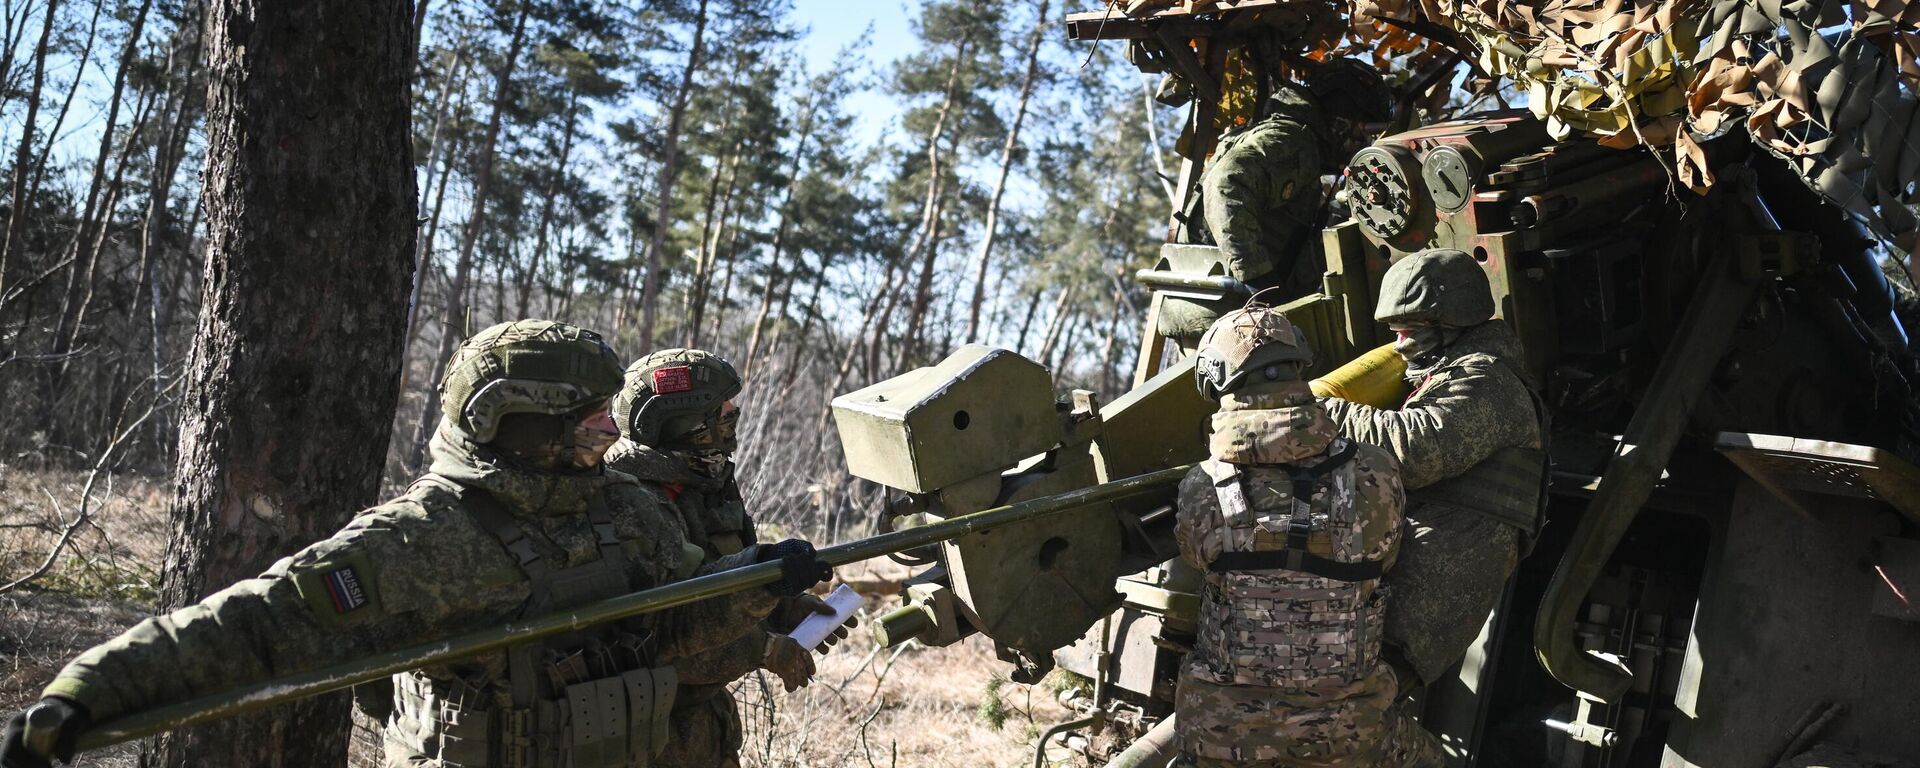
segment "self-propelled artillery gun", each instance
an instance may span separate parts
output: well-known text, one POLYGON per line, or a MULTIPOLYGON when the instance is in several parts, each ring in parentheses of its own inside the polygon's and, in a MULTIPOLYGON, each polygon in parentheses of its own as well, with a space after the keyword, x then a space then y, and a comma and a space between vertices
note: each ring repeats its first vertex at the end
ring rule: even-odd
MULTIPOLYGON (((1325 264, 1320 289, 1284 305, 1319 354, 1317 390, 1392 406, 1404 395, 1372 306, 1386 265, 1426 247, 1470 252, 1485 270, 1551 416, 1551 486, 1533 545, 1466 658, 1441 681, 1411 695, 1456 765, 1656 766, 1905 765, 1920 761, 1920 592, 1920 445, 1914 441, 1920 379, 1897 284, 1915 240, 1906 201, 1920 172, 1913 85, 1897 54, 1914 22, 1858 7, 1665 4, 1407 6, 1362 5, 1314 43, 1332 6, 1267 0, 1139 2, 1068 17, 1071 38, 1128 47, 1128 57, 1190 101, 1177 189, 1192 196, 1217 139, 1262 74, 1252 50, 1283 28, 1300 40, 1297 62, 1356 51, 1403 71, 1399 116, 1334 182, 1347 219, 1324 229, 1308 255, 1325 264), (1474 77, 1524 95, 1528 106, 1418 124, 1414 106, 1474 77)), ((1082 391, 1057 402, 1047 370, 1010 352, 968 346, 938 364, 836 398, 834 409, 852 473, 899 491, 886 515, 939 519, 1200 460, 1209 404, 1195 392, 1190 362, 1161 319, 1182 307, 1236 306, 1252 292, 1213 247, 1183 243, 1176 215, 1159 262, 1136 276, 1153 293, 1132 390, 1107 404, 1082 391)), ((1165 765, 1175 670, 1193 635, 1199 576, 1173 558, 1171 487, 920 550, 905 604, 879 622, 884 641, 946 644, 984 633, 1029 682, 1056 665, 1093 681, 1081 718, 1053 730, 1116 765, 1165 765)))

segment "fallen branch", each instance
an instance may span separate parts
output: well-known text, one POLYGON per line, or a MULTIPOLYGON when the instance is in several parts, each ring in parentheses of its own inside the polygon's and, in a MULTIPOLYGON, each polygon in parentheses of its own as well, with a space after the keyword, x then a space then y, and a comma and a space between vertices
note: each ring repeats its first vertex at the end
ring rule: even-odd
MULTIPOLYGON (((154 412, 159 401, 157 397, 133 422, 116 429, 114 437, 100 453, 88 475, 77 511, 73 519, 65 525, 58 539, 39 566, 29 574, 0 587, 0 594, 9 593, 46 575, 58 560, 60 554, 71 542, 77 531, 83 526, 90 524, 92 494, 101 475, 117 451, 154 412)), ((48 492, 48 499, 54 504, 56 515, 62 515, 58 501, 48 492)))

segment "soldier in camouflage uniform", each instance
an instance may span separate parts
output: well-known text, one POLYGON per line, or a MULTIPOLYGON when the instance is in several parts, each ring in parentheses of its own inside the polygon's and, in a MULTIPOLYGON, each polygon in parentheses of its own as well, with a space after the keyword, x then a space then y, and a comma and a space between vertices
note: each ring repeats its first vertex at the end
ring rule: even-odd
POLYGON ((1323 208, 1322 173, 1336 173, 1369 138, 1366 125, 1390 118, 1389 95, 1377 70, 1356 60, 1340 58, 1321 64, 1310 73, 1306 86, 1277 81, 1265 106, 1262 118, 1221 138, 1202 177, 1199 194, 1192 197, 1184 216, 1192 241, 1217 244, 1230 276, 1258 289, 1277 286, 1290 299, 1318 290, 1321 267, 1311 257, 1310 239, 1316 236, 1323 208))
MULTIPOLYGON (((612 400, 612 412, 623 436, 607 454, 608 465, 656 488, 675 504, 691 542, 702 549, 705 562, 717 562, 755 544, 754 522, 745 507, 730 458, 737 445, 735 430, 739 414, 731 400, 742 390, 743 380, 727 360, 702 350, 672 349, 648 355, 627 368, 624 387, 612 400)), ((785 634, 810 612, 833 613, 833 609, 817 597, 802 595, 782 601, 765 625, 751 627, 730 642, 700 655, 681 672, 683 687, 672 711, 672 742, 655 764, 664 768, 737 766, 743 728, 727 684, 761 667, 779 676, 789 692, 808 683, 815 669, 810 653, 785 634)))
MULTIPOLYGON (((602 454, 618 437, 607 402, 622 384, 619 361, 597 334, 570 325, 531 320, 493 326, 463 343, 441 384, 445 413, 431 445, 432 469, 399 498, 361 513, 338 533, 276 563, 261 576, 223 589, 195 605, 149 620, 76 658, 45 690, 41 704, 60 717, 55 756, 70 760, 73 742, 90 722, 513 621, 739 564, 780 559, 785 575, 775 587, 524 645, 471 660, 394 675, 394 706, 384 728, 387 767, 642 766, 664 746, 676 663, 730 640, 763 618, 781 595, 795 595, 831 573, 804 541, 750 548, 705 568, 667 503, 632 478, 602 469, 602 454)), ((26 749, 22 714, 7 724, 0 761, 7 768, 48 765, 49 757, 26 749)))
POLYGON ((1519 340, 1504 322, 1493 320, 1495 306, 1487 276, 1472 256, 1457 250, 1431 250, 1402 258, 1385 273, 1375 315, 1399 335, 1394 347, 1407 360, 1411 394, 1397 411, 1334 399, 1323 401, 1343 436, 1387 448, 1399 461, 1410 505, 1407 514, 1411 535, 1388 582, 1395 592, 1386 615, 1386 639, 1397 664, 1404 661, 1421 683, 1432 683, 1463 656, 1497 602, 1523 550, 1539 525, 1546 469, 1544 416, 1523 366, 1519 340))
POLYGON ((1202 766, 1438 766, 1433 738, 1395 707, 1396 680, 1379 653, 1386 594, 1379 580, 1394 564, 1402 529, 1402 492, 1394 457, 1378 448, 1340 437, 1299 374, 1312 357, 1303 338, 1276 310, 1258 306, 1229 313, 1214 324, 1200 342, 1195 374, 1202 393, 1221 402, 1211 424, 1208 459, 1189 473, 1180 486, 1176 532, 1181 558, 1205 574, 1195 644, 1182 669, 1176 696, 1177 725, 1185 761, 1202 766))

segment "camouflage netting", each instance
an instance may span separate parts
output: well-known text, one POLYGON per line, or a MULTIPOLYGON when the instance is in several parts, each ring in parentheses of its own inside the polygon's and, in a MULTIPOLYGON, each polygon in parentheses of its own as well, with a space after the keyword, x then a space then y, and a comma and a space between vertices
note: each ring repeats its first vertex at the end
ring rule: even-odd
MULTIPOLYGON (((1559 139, 1582 133, 1619 149, 1643 144, 1669 154, 1679 182, 1700 193, 1714 184, 1701 143, 1742 127, 1755 144, 1787 161, 1813 190, 1910 249, 1917 225, 1908 206, 1920 177, 1920 121, 1915 121, 1920 70, 1920 3, 1893 0, 1352 0, 1348 33, 1332 41, 1315 41, 1307 55, 1369 54, 1380 64, 1416 72, 1445 47, 1453 48, 1485 74, 1511 82, 1528 93, 1528 104, 1559 139)), ((1178 0, 1192 13, 1240 5, 1213 0, 1178 0)), ((1144 0, 1128 10, 1138 12, 1174 3, 1144 0)))

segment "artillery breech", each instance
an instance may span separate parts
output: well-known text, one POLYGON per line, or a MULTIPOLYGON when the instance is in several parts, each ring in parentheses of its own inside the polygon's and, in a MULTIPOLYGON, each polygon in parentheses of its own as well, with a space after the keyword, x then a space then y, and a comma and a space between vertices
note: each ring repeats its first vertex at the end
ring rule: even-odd
MULTIPOLYGON (((782 575, 779 562, 767 562, 723 571, 617 597, 570 610, 322 668, 113 719, 96 725, 80 736, 77 748, 86 751, 376 680, 398 672, 458 660, 571 631, 662 610, 773 583, 782 575)), ((1190 465, 1162 470, 1060 494, 1029 500, 821 549, 817 556, 835 567, 948 540, 1115 499, 1159 491, 1177 485, 1190 465)))

